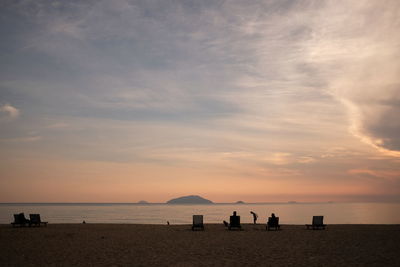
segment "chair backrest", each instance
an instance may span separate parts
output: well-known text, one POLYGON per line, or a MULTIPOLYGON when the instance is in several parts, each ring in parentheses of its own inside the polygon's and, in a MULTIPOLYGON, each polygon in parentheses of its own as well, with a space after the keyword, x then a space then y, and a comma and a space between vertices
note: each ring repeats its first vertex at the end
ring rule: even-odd
POLYGON ((30 214, 30 220, 32 224, 39 224, 41 223, 40 214, 30 214))
POLYGON ((203 215, 193 215, 193 225, 202 225, 203 223, 203 215))
POLYGON ((19 224, 20 222, 20 218, 19 214, 15 214, 13 215, 14 217, 14 223, 15 223, 19 224))
POLYGON ((230 216, 230 226, 240 226, 240 216, 230 216))
POLYGON ((325 216, 313 216, 312 224, 315 225, 323 225, 323 217, 325 216))
POLYGON ((279 225, 279 217, 276 217, 272 218, 274 217, 269 217, 268 220, 268 225, 274 227, 279 225))
POLYGON ((20 213, 18 214, 14 214, 14 217, 15 223, 19 224, 23 224, 27 223, 28 220, 25 217, 24 213, 20 213))
POLYGON ((24 223, 28 221, 25 217, 24 213, 20 213, 19 216, 18 214, 20 222, 23 222, 24 223))

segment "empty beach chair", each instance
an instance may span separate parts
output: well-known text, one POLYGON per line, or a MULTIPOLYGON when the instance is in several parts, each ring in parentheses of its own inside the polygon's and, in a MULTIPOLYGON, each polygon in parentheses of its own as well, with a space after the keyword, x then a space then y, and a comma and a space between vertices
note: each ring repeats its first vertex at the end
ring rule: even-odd
POLYGON ((193 215, 193 221, 192 228, 193 232, 196 228, 202 229, 200 230, 204 230, 203 215, 193 215))
POLYGON ((46 226, 48 222, 41 221, 40 214, 30 214, 30 225, 40 226, 42 224, 46 226))
POLYGON ((324 216, 313 216, 312 222, 311 226, 310 224, 306 224, 307 229, 311 229, 310 228, 314 230, 323 229, 325 229, 326 225, 324 223, 323 225, 323 220, 324 216))
POLYGON ((240 230, 241 230, 240 217, 241 216, 234 215, 232 216, 230 216, 230 222, 228 228, 230 230, 232 230, 232 228, 236 228, 240 230))
POLYGON ((26 226, 28 223, 30 226, 30 222, 27 218, 26 220, 24 213, 20 213, 18 214, 14 214, 14 222, 11 223, 13 227, 17 226, 18 225, 22 227, 22 226, 26 226))
POLYGON ((269 217, 268 220, 266 227, 266 231, 267 229, 268 231, 273 229, 275 230, 279 230, 280 228, 279 221, 279 217, 269 217))

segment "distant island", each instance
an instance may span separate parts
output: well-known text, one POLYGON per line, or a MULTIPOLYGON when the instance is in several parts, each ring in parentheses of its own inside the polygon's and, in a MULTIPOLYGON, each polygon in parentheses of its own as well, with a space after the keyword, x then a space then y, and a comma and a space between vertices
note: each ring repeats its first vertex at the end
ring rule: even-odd
POLYGON ((240 200, 235 203, 236 204, 245 204, 245 202, 240 200))
POLYGON ((190 196, 185 196, 177 198, 172 199, 166 202, 168 204, 214 204, 213 202, 200 196, 196 195, 188 195, 190 196))
POLYGON ((144 200, 141 200, 136 203, 141 204, 148 204, 150 203, 144 200))

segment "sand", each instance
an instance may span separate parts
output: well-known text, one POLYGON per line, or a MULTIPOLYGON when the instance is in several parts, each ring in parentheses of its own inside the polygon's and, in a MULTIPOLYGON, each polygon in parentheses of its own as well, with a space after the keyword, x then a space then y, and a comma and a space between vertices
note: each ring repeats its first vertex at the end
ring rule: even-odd
POLYGON ((7 266, 273 266, 400 266, 400 225, 329 225, 326 230, 306 230, 304 226, 296 225, 283 225, 280 231, 265 231, 265 225, 243 225, 244 231, 229 231, 222 225, 205 225, 207 230, 192 232, 189 225, 145 225, 123 224, 50 224, 46 227, 34 228, 13 228, 9 225, 0 225, 0 266, 7 266))

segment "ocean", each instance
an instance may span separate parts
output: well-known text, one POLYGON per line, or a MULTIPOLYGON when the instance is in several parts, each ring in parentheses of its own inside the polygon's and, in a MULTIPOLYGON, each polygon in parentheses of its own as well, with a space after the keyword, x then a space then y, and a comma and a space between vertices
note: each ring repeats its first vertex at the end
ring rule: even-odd
POLYGON ((253 218, 249 211, 253 211, 259 215, 257 223, 265 223, 269 215, 273 213, 280 217, 280 224, 304 224, 311 223, 312 215, 323 215, 325 224, 400 224, 400 203, 281 203, 259 204, 227 204, 193 205, 147 204, 117 203, 4 203, 0 203, 0 224, 7 224, 13 221, 13 214, 23 212, 28 216, 32 213, 40 213, 42 220, 52 223, 93 223, 115 223, 138 224, 166 224, 167 220, 171 224, 191 224, 193 214, 203 214, 205 223, 220 223, 224 220, 228 220, 233 211, 237 211, 243 223, 252 223, 253 218))

